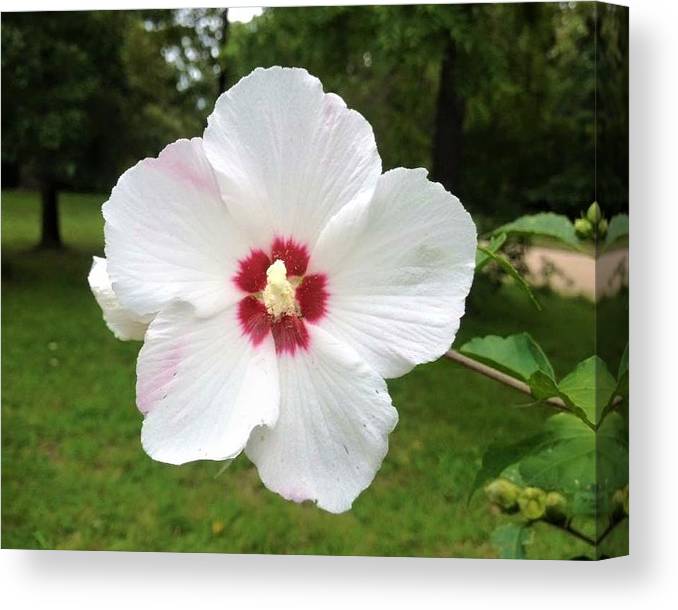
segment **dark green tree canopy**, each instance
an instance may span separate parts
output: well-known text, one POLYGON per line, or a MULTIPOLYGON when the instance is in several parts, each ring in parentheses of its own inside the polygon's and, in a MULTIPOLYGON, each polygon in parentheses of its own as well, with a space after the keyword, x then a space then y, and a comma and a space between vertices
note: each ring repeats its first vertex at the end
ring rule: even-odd
POLYGON ((548 209, 572 216, 595 197, 611 215, 627 206, 626 116, 624 94, 628 73, 622 64, 628 29, 621 10, 584 3, 273 8, 248 23, 228 23, 223 9, 200 9, 13 14, 2 15, 3 112, 2 162, 20 165, 24 178, 57 180, 72 189, 108 190, 121 172, 142 157, 156 154, 169 141, 200 134, 219 91, 258 66, 281 65, 303 66, 321 79, 326 89, 338 93, 373 124, 385 168, 424 166, 461 198, 482 224, 484 215, 503 221, 525 212, 548 209), (605 145, 599 160, 606 168, 602 194, 594 192, 594 161, 596 138, 605 145), (593 130, 597 91, 599 110, 597 134, 593 130), (596 35, 607 41, 596 56, 596 35))

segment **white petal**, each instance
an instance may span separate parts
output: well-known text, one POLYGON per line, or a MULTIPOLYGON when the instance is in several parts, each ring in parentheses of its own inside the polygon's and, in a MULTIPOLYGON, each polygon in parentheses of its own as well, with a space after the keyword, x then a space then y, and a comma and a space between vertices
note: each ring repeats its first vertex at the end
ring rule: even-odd
POLYGON ((309 326, 310 340, 309 351, 297 351, 295 356, 279 358, 281 398, 279 420, 274 428, 258 428, 253 432, 245 452, 257 466, 262 480, 268 488, 293 501, 314 500, 321 508, 337 513, 348 510, 359 493, 370 485, 388 450, 388 435, 397 424, 397 412, 392 406, 385 382, 359 358, 353 350, 318 327, 309 326))
POLYGON ((323 93, 321 82, 302 69, 275 67, 255 70, 219 98, 204 135, 206 154, 218 174, 223 197, 239 223, 248 227, 258 246, 267 246, 274 234, 294 238, 311 248, 324 224, 343 206, 354 200, 369 201, 381 171, 381 163, 370 124, 358 113, 348 109, 339 96, 323 93))
POLYGON ((182 299, 194 305, 200 315, 207 315, 239 298, 231 279, 237 268, 237 259, 246 255, 248 250, 220 197, 214 173, 204 155, 201 139, 180 140, 166 147, 157 158, 143 160, 122 175, 104 207, 106 246, 109 273, 116 293, 124 306, 140 314, 156 312, 172 299, 182 299))
POLYGON ((98 304, 102 310, 104 319, 108 327, 119 340, 142 340, 152 316, 139 316, 121 306, 117 297, 113 291, 107 271, 107 259, 95 256, 88 278, 88 282, 98 304))
POLYGON ((176 464, 202 459, 221 460, 232 458, 242 451, 253 428, 259 425, 274 425, 277 417, 279 397, 275 350, 270 336, 255 348, 242 334, 236 318, 236 306, 208 318, 195 317, 188 304, 174 303, 156 317, 149 327, 137 364, 137 405, 145 415, 142 432, 142 444, 147 453, 156 460, 176 464))
POLYGON ((311 257, 312 271, 327 272, 329 297, 327 317, 320 322, 329 332, 347 342, 381 375, 387 378, 403 375, 417 364, 437 359, 449 348, 457 332, 473 277, 475 264, 476 228, 471 218, 457 198, 427 179, 425 170, 409 170, 400 168, 381 175, 373 200, 366 206, 350 206, 335 216, 323 232, 311 257))

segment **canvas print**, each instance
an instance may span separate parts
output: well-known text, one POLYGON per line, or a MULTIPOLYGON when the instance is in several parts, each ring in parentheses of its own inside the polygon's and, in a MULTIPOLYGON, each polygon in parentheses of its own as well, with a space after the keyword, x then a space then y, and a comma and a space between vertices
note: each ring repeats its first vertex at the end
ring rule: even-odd
POLYGON ((3 548, 592 560, 628 553, 629 503, 628 458, 628 9, 595 1, 558 3, 238 8, 3 13, 2 20, 2 539, 3 548))

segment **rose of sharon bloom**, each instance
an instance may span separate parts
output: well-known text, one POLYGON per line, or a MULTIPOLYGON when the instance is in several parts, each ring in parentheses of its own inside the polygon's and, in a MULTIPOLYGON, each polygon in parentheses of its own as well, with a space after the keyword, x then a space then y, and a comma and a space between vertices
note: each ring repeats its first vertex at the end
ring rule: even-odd
POLYGON ((96 259, 89 280, 109 326, 120 339, 141 338, 149 320, 137 366, 137 405, 143 414, 142 445, 151 458, 176 465, 200 459, 227 460, 245 451, 268 488, 293 501, 311 500, 330 512, 348 511, 357 495, 370 485, 388 449, 388 436, 398 421, 384 379, 401 376, 418 364, 438 359, 449 347, 456 334, 473 277, 476 240, 475 225, 456 197, 428 179, 425 169, 397 169, 382 173, 372 128, 360 114, 347 108, 338 95, 324 93, 320 82, 302 69, 256 69, 218 99, 202 139, 180 140, 166 147, 157 158, 143 160, 122 175, 104 207, 106 260, 96 259))

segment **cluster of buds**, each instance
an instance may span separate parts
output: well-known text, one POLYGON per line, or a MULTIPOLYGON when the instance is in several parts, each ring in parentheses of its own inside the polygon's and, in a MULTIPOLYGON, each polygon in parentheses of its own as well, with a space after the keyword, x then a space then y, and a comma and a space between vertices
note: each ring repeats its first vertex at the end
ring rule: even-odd
POLYGON ((593 202, 589 207, 585 215, 584 214, 578 219, 574 223, 575 230, 577 234, 581 239, 596 238, 604 238, 607 233, 608 227, 608 222, 603 216, 598 202, 593 202))
POLYGON ((546 491, 537 487, 522 487, 504 478, 499 478, 489 483, 485 488, 486 496, 491 503, 506 513, 515 513, 519 511, 524 518, 531 521, 543 519, 553 523, 563 523, 567 518, 567 502, 564 496, 556 491, 546 491))

